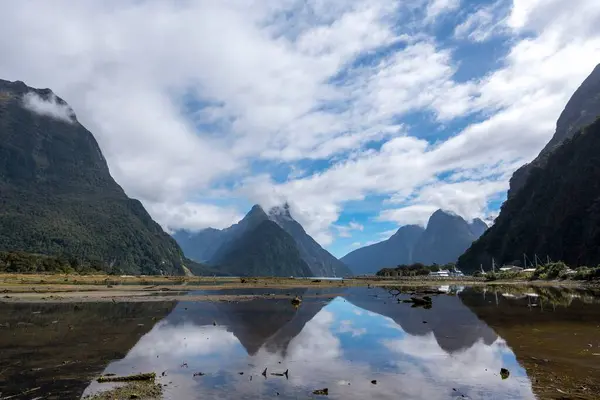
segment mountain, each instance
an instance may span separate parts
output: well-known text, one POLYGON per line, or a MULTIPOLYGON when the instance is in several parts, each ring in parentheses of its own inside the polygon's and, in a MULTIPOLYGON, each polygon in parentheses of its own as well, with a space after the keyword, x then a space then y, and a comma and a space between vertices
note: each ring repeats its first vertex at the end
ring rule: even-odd
POLYGON ((199 262, 208 262, 213 256, 215 251, 223 242, 225 236, 221 230, 212 228, 208 228, 194 233, 184 230, 177 231, 173 234, 173 238, 177 241, 186 256, 199 262))
POLYGON ((241 221, 228 228, 220 230, 210 228, 195 234, 179 231, 174 236, 188 257, 214 265, 223 266, 217 269, 230 272, 242 267, 240 263, 241 258, 255 266, 255 271, 261 275, 266 275, 277 271, 279 276, 347 276, 351 274, 350 269, 324 249, 306 233, 302 226, 292 217, 287 204, 282 207, 274 207, 267 214, 260 205, 255 205, 241 221), (251 260, 241 253, 240 249, 246 249, 250 242, 266 253, 263 255, 253 250, 251 260), (300 264, 295 261, 297 251, 304 263, 308 266, 311 272, 307 275, 303 272, 300 264), (279 266, 272 264, 282 262, 288 266, 286 272, 279 266), (282 232, 278 232, 271 224, 262 225, 267 221, 272 222, 282 232), (258 269, 258 262, 267 262, 262 269, 258 269), (292 239, 294 251, 288 246, 289 242, 288 237, 292 239), (260 226, 261 230, 255 230, 260 226))
POLYGON ((600 221, 600 188, 598 181, 600 162, 597 154, 600 149, 598 117, 600 113, 600 65, 598 65, 572 96, 558 119, 556 133, 534 161, 517 170, 511 179, 511 186, 507 200, 503 205, 495 223, 459 260, 462 269, 473 271, 479 269, 480 265, 490 268, 493 258, 496 263, 501 264, 523 259, 524 254, 531 258, 536 255, 544 259, 562 260, 571 265, 598 265, 600 261, 598 246, 600 239, 599 225, 600 221))
POLYGON ((504 203, 494 225, 459 258, 460 268, 469 271, 479 270, 480 264, 489 269, 493 257, 497 264, 511 263, 515 260, 522 260, 524 254, 533 259, 534 254, 543 259, 561 260, 572 266, 586 265, 593 266, 600 264, 600 178, 600 118, 593 124, 583 129, 552 152, 543 166, 537 166, 530 171, 530 177, 522 188, 504 203))
POLYGON ((558 119, 554 136, 542 150, 536 159, 518 169, 511 178, 510 183, 510 188, 508 194, 509 198, 516 194, 526 183, 532 171, 536 168, 544 168, 550 154, 559 147, 566 140, 572 137, 582 128, 594 122, 597 116, 600 115, 600 63, 585 80, 572 96, 558 119))
POLYGON ((488 226, 484 221, 479 218, 475 218, 469 225, 471 233, 476 237, 474 238, 479 238, 488 228, 488 226))
POLYGON ((344 256, 340 260, 351 268, 354 274, 359 275, 370 275, 374 274, 379 270, 386 267, 393 267, 403 264, 411 264, 414 262, 413 257, 413 248, 417 241, 424 231, 422 227, 415 225, 408 225, 399 228, 397 232, 387 240, 357 249, 344 256))
POLYGON ((183 253, 177 244, 150 216, 139 201, 129 198, 111 176, 107 164, 93 135, 80 124, 66 103, 47 89, 33 89, 23 83, 0 80, 0 251, 15 251, 64 256, 91 263, 103 269, 142 274, 184 274, 183 253))
POLYGON ((453 213, 441 210, 437 210, 430 218, 426 229, 415 225, 402 226, 394 235, 384 241, 352 251, 341 259, 357 275, 374 274, 382 268, 419 263, 429 265, 434 263, 441 264, 456 262, 458 258, 488 227, 482 219, 475 219, 471 224, 461 217, 453 213))
POLYGON ((428 265, 435 264, 444 264, 457 261, 459 256, 479 237, 475 234, 480 232, 485 223, 479 219, 475 224, 470 224, 461 217, 453 213, 441 210, 436 210, 429 219, 427 227, 416 243, 414 249, 414 261, 428 265))
POLYGON ((342 277, 352 275, 352 271, 346 265, 320 246, 311 236, 307 234, 302 226, 291 216, 289 206, 287 203, 282 207, 274 207, 269 212, 269 218, 280 226, 293 237, 303 259, 309 266, 312 272, 312 276, 333 276, 342 277))
POLYGON ((256 228, 248 230, 244 235, 229 244, 226 251, 219 259, 219 270, 235 276, 295 276, 304 277, 312 275, 311 269, 301 256, 292 237, 274 222, 269 220, 264 220, 256 228))

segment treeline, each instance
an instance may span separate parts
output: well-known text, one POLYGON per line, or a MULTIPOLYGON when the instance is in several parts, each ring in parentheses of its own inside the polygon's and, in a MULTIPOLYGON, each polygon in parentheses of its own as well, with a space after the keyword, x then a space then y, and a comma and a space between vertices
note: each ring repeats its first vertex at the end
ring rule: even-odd
MULTIPOLYGON (((75 258, 63 256, 51 256, 21 252, 0 252, 0 273, 42 273, 65 274, 96 274, 107 273, 110 269, 98 262, 89 262, 83 263, 75 258)), ((119 273, 119 271, 111 271, 109 272, 119 273)))
POLYGON ((394 268, 384 268, 377 272, 375 276, 382 276, 386 277, 389 276, 393 277, 410 276, 424 276, 428 275, 432 272, 437 272, 441 270, 454 270, 455 265, 451 263, 443 265, 434 264, 432 265, 426 265, 419 263, 413 263, 415 264, 406 265, 402 264, 394 268))
POLYGON ((565 263, 561 261, 539 265, 533 273, 529 272, 516 271, 490 272, 485 273, 477 272, 472 275, 477 276, 485 276, 487 281, 500 280, 522 279, 531 280, 580 280, 585 281, 600 280, 600 266, 594 267, 580 266, 572 269, 565 263))

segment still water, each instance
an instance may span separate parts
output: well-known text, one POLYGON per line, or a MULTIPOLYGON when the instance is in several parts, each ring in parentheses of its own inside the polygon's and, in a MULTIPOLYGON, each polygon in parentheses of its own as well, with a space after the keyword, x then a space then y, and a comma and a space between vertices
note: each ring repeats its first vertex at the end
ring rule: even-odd
POLYGON ((403 289, 401 294, 381 288, 336 288, 329 291, 310 289, 218 291, 211 294, 285 294, 302 296, 304 300, 297 310, 287 300, 263 298, 241 302, 209 302, 86 304, 4 304, 0 313, 0 398, 78 399, 108 387, 92 380, 101 374, 127 375, 155 371, 163 390, 163 399, 300 399, 315 398, 346 399, 471 399, 600 398, 600 305, 593 293, 552 289, 495 289, 443 287, 439 294, 432 295, 432 308, 415 307, 397 301, 410 298, 411 289, 403 289), (313 395, 314 390, 328 388, 328 397, 313 395), (511 373, 507 379, 502 379, 500 371, 504 367, 511 373))

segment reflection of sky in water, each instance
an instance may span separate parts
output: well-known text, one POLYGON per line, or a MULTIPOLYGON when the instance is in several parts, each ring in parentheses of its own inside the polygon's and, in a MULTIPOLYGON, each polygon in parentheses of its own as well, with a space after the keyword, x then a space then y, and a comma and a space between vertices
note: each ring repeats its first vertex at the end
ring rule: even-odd
MULTIPOLYGON (((534 395, 524 369, 519 366, 513 353, 499 337, 490 346, 479 340, 470 346, 450 353, 442 349, 432 331, 419 336, 406 333, 393 319, 359 308, 340 296, 308 317, 299 333, 280 348, 272 345, 274 336, 264 339, 265 343, 256 354, 249 356, 242 344, 234 334, 235 328, 227 326, 199 325, 191 320, 168 317, 159 323, 137 343, 124 359, 110 363, 105 372, 120 374, 155 371, 159 376, 166 370, 166 376, 160 378, 160 383, 166 383, 165 399, 190 399, 273 398, 308 398, 314 389, 329 388, 329 399, 450 399, 454 398, 491 399, 533 399, 534 395), (503 381, 498 374, 502 367, 509 368, 511 375, 509 379, 503 381), (280 373, 289 368, 289 381, 285 377, 271 376, 272 372, 280 373), (269 374, 266 379, 260 375, 266 366, 269 374), (193 378, 193 372, 204 372, 205 376, 193 378), (378 380, 374 386, 370 380, 378 380)), ((102 386, 92 382, 84 395, 102 386)), ((181 303, 173 314, 177 315, 186 303, 181 303)))

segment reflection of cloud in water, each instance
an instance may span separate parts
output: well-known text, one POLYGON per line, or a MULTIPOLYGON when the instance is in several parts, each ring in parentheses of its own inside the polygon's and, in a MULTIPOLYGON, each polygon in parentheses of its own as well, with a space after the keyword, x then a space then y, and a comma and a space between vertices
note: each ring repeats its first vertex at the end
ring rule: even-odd
MULTIPOLYGON (((157 324, 129 353, 125 359, 110 364, 106 371, 121 374, 153 370, 159 374, 167 369, 167 376, 160 381, 169 385, 165 390, 165 399, 228 399, 273 398, 279 393, 279 398, 306 398, 314 389, 329 387, 330 399, 446 399, 458 397, 462 394, 474 399, 534 399, 532 391, 524 370, 518 366, 514 355, 500 338, 490 344, 481 339, 467 347, 451 353, 444 350, 432 332, 418 336, 410 335, 390 318, 362 309, 338 297, 319 311, 299 330, 289 330, 296 337, 274 341, 272 337, 265 338, 262 347, 253 355, 248 355, 244 347, 227 327, 207 325, 199 326, 188 321, 175 325, 164 322, 157 324), (504 381, 497 375, 502 366, 511 369, 511 377, 504 381), (289 378, 270 376, 270 372, 282 372, 289 368, 289 378), (191 375, 199 370, 208 375, 196 379, 191 375), (268 370, 267 380, 260 375, 265 366, 268 370), (277 347, 275 343, 283 343, 285 348, 277 347), (180 367, 184 361, 190 368, 180 367), (370 384, 375 378, 377 385, 370 384)), ((92 384, 88 390, 98 385, 92 384)), ((279 332, 288 332, 282 328, 279 332)))
POLYGON ((366 332, 366 328, 357 328, 353 327, 353 322, 350 320, 344 320, 340 322, 340 327, 338 332, 343 333, 351 333, 353 337, 364 335, 366 332))

